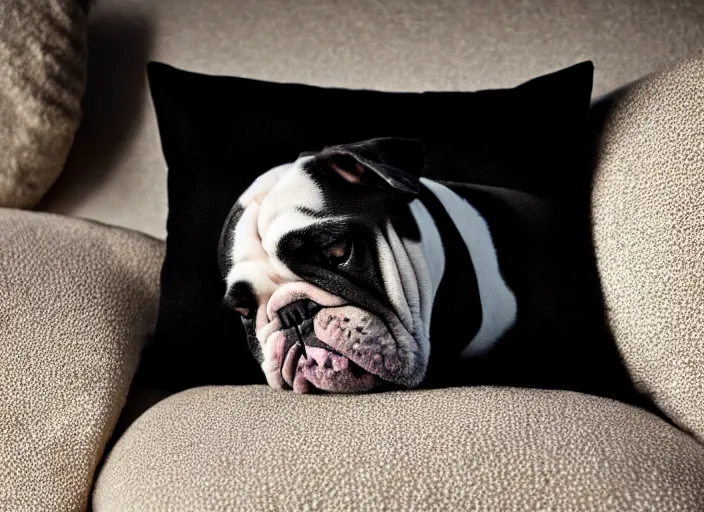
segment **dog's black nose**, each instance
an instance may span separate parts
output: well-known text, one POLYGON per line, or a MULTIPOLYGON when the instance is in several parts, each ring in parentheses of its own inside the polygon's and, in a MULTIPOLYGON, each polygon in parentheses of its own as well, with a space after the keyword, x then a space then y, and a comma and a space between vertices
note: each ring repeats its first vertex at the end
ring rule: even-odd
POLYGON ((308 299, 302 299, 291 303, 283 307, 276 312, 284 329, 300 325, 305 321, 315 316, 322 308, 320 305, 308 299))

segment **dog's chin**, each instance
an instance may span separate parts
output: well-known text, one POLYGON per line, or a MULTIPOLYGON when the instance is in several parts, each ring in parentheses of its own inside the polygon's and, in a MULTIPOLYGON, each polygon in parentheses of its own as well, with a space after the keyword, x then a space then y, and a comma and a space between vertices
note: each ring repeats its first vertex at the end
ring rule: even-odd
POLYGON ((360 393, 370 391, 386 383, 404 385, 409 379, 409 374, 417 365, 418 353, 414 339, 404 331, 393 334, 381 318, 355 306, 324 307, 311 321, 297 329, 278 330, 267 340, 263 367, 269 384, 276 388, 293 390, 300 393, 320 391, 336 393, 360 393))

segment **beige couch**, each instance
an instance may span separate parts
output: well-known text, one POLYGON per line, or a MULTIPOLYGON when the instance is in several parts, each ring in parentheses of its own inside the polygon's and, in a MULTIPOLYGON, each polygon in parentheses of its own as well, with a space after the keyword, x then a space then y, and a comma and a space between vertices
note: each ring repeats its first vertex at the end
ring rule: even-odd
POLYGON ((704 510, 704 209, 704 56, 704 9, 689 1, 664 5, 656 0, 573 2, 442 2, 301 1, 284 6, 283 0, 188 2, 184 0, 101 0, 93 13, 89 33, 90 67, 84 119, 64 173, 39 208, 56 214, 0 209, 0 510, 228 510, 466 510, 509 511, 704 510), (597 96, 657 69, 666 69, 594 104, 594 181, 593 196, 594 239, 610 323, 625 361, 639 389, 653 399, 669 421, 610 400, 557 391, 481 388, 389 393, 364 396, 300 396, 256 386, 197 388, 166 398, 148 390, 129 390, 142 347, 154 325, 166 211, 164 169, 144 81, 142 64, 151 57, 196 70, 320 84, 395 89, 463 89, 510 86, 535 75, 587 58, 595 60, 597 96))

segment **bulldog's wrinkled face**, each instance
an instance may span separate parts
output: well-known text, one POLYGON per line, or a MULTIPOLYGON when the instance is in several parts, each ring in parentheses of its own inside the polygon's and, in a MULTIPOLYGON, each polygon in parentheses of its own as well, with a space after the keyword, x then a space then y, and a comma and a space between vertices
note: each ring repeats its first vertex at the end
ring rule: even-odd
POLYGON ((413 200, 422 166, 422 150, 416 142, 393 139, 379 139, 358 144, 334 147, 275 168, 262 175, 241 196, 230 213, 221 237, 219 261, 226 284, 225 305, 239 312, 247 333, 249 345, 272 387, 303 392, 322 390, 332 392, 365 392, 387 382, 406 387, 417 386, 425 376, 429 352, 429 321, 433 298, 415 216, 408 203, 413 200))

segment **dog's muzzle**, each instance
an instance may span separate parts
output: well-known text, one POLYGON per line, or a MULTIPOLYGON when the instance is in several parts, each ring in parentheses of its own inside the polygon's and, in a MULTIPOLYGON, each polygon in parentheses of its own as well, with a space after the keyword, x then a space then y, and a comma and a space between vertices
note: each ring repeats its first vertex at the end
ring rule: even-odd
POLYGON ((303 393, 315 391, 353 393, 364 392, 380 386, 385 382, 410 387, 416 384, 407 377, 413 377, 419 355, 416 342, 399 323, 350 303, 344 299, 304 282, 295 282, 282 285, 267 301, 267 323, 260 326, 257 333, 263 352, 262 368, 270 385, 276 389, 290 389, 303 393))
POLYGON ((312 300, 306 298, 296 300, 282 307, 275 313, 280 325, 280 332, 285 333, 279 356, 281 379, 294 389, 305 392, 314 388, 332 391, 356 391, 375 387, 379 382, 374 376, 368 373, 337 350, 317 337, 315 331, 316 316, 326 308, 312 300))

